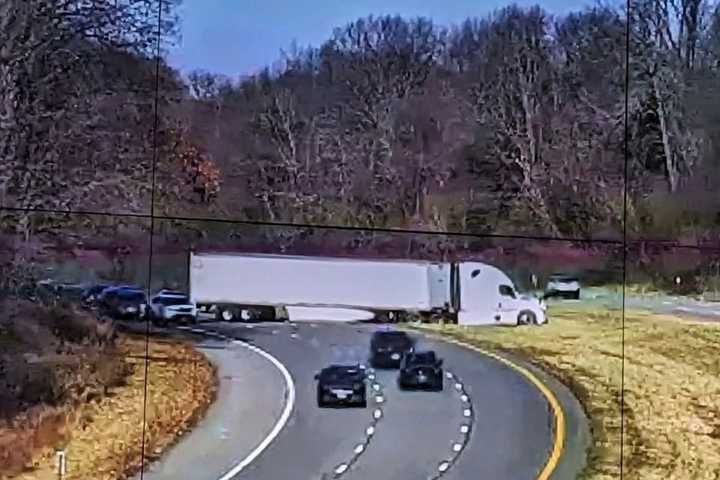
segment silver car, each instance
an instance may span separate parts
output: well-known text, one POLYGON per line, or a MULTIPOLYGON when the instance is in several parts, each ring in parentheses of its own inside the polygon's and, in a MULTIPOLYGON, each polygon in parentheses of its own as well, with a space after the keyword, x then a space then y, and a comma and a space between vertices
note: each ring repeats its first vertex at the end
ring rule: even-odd
POLYGON ((581 286, 578 278, 574 276, 563 274, 554 274, 549 277, 549 279, 545 289, 545 297, 557 297, 575 299, 579 299, 581 286))

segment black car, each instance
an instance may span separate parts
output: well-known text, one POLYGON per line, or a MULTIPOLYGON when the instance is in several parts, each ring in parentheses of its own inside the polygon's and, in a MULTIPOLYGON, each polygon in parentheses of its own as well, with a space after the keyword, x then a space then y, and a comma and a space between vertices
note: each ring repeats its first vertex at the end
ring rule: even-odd
POLYGON ((106 289, 112 285, 106 284, 99 284, 88 287, 84 290, 82 294, 81 301, 85 304, 89 305, 94 303, 99 295, 106 289))
POLYGON ((434 351, 426 351, 424 352, 414 352, 406 354, 402 361, 398 378, 398 384, 401 389, 408 389, 413 388, 439 391, 443 390, 443 378, 442 359, 437 358, 434 351))
POLYGON ((373 334, 370 345, 370 364, 375 368, 398 368, 405 354, 414 350, 414 343, 411 337, 407 333, 399 331, 378 331, 373 334))
POLYGON ((106 308, 109 315, 117 319, 121 319, 130 318, 137 319, 143 316, 145 308, 147 304, 147 299, 145 293, 139 290, 121 289, 114 294, 107 301, 106 308))
POLYGON ((366 395, 365 374, 364 370, 357 365, 330 365, 319 372, 315 377, 317 381, 317 402, 319 407, 325 407, 333 405, 341 406, 346 405, 352 405, 364 408, 367 404, 366 399, 366 395))

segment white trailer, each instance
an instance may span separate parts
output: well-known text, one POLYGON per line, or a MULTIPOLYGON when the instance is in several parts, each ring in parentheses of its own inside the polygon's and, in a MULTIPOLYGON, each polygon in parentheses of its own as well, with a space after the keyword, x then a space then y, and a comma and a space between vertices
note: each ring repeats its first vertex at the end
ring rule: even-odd
POLYGON ((400 260, 376 260, 321 257, 252 254, 202 253, 190 252, 188 281, 190 301, 201 311, 213 307, 219 320, 241 320, 263 318, 286 318, 287 307, 322 307, 365 310, 372 312, 380 319, 394 319, 408 313, 423 315, 441 314, 462 324, 539 323, 546 322, 544 304, 536 298, 520 295, 507 275, 491 265, 473 262, 446 263, 400 260))

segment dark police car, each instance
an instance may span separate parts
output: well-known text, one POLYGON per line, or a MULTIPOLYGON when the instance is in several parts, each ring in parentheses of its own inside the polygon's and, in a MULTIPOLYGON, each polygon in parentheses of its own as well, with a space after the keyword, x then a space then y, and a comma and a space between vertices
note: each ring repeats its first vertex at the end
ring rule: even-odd
POLYGON ((115 319, 140 319, 144 315, 147 302, 146 294, 142 290, 127 289, 119 289, 104 297, 104 304, 105 312, 115 319))
POLYGON ((322 370, 314 377, 317 381, 317 402, 319 407, 351 405, 365 408, 367 404, 366 397, 365 373, 363 368, 358 365, 330 365, 322 370))
POLYGON ((401 364, 398 380, 398 384, 401 389, 409 389, 413 388, 439 391, 443 390, 443 378, 442 359, 437 358, 434 351, 429 351, 408 353, 404 357, 401 364))
POLYGON ((404 355, 414 350, 414 342, 407 333, 400 331, 385 330, 375 332, 371 338, 370 349, 370 363, 373 368, 398 368, 404 355))

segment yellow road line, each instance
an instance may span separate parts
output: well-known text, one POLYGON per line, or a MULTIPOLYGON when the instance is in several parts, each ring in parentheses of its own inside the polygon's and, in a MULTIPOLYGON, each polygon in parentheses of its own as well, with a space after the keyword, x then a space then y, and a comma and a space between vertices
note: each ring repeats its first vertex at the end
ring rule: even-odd
POLYGON ((555 421, 554 431, 555 430, 553 449, 544 467, 535 480, 548 480, 556 468, 562 455, 564 447, 566 427, 565 426, 565 415, 559 401, 551 390, 534 374, 526 368, 519 365, 495 353, 465 342, 442 336, 437 334, 431 333, 430 335, 447 342, 452 343, 477 352, 500 362, 518 372, 531 382, 545 397, 552 408, 555 421))

